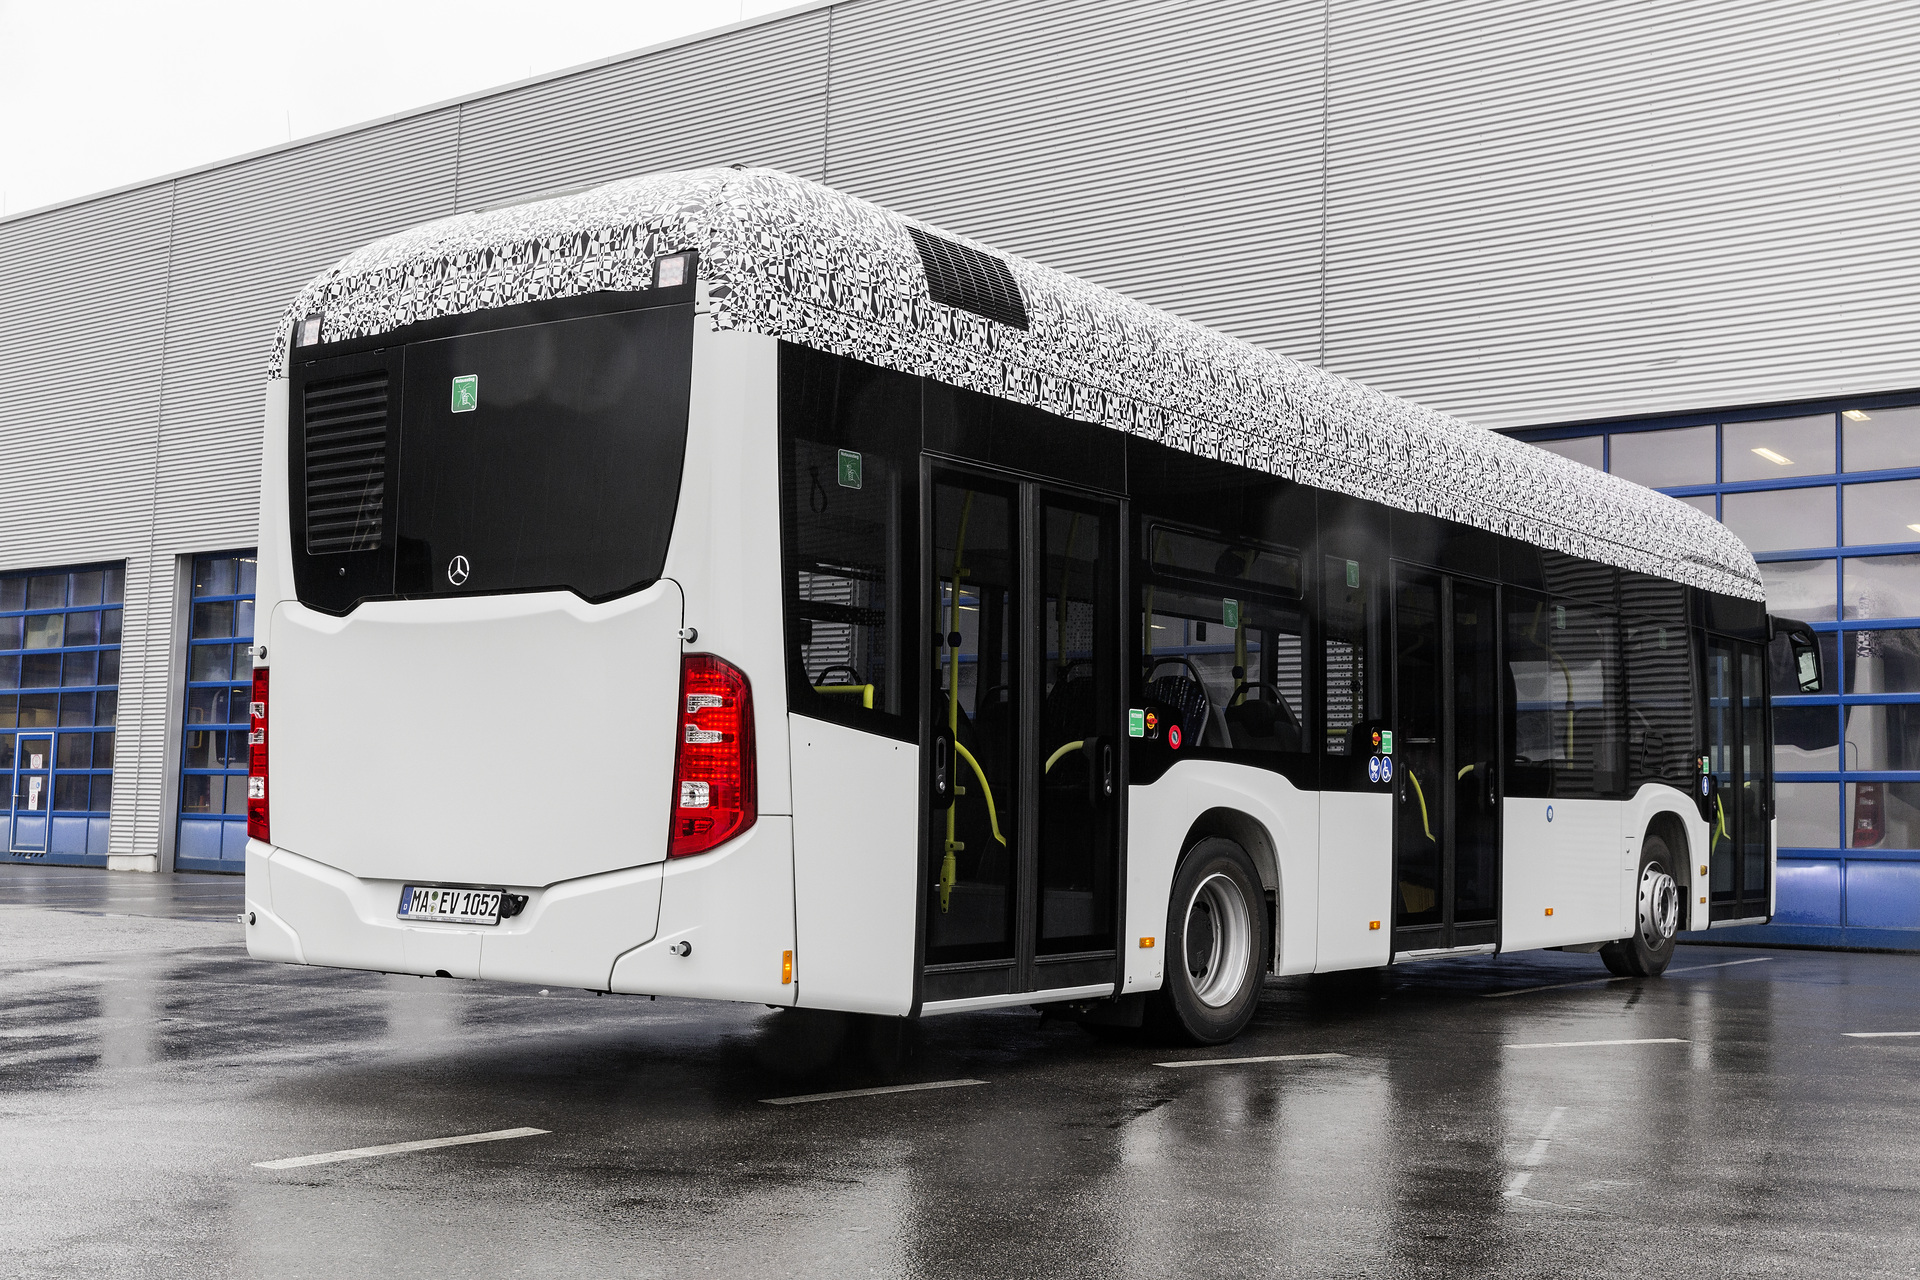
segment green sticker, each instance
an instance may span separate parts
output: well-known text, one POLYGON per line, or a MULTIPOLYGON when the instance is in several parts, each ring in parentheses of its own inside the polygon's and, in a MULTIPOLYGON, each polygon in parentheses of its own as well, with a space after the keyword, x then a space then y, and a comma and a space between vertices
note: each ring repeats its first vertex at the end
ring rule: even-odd
POLYGON ((478 375, 464 375, 455 377, 452 381, 451 400, 451 411, 455 413, 471 412, 477 409, 478 399, 478 375))
POLYGON ((1565 605, 1554 605, 1554 629, 1559 630, 1565 630, 1567 625, 1567 617, 1565 605))
POLYGON ((1145 714, 1144 709, 1129 709, 1129 736, 1137 738, 1145 736, 1145 714))
POLYGON ((1359 588, 1359 565, 1357 561, 1348 560, 1345 562, 1346 568, 1346 584, 1349 589, 1359 588))
POLYGON ((838 451, 838 482, 841 487, 856 489, 862 488, 862 456, 859 452, 842 449, 838 451))
POLYGON ((1222 599, 1222 617, 1223 625, 1230 629, 1237 629, 1240 624, 1240 607, 1236 599, 1222 599))
POLYGON ((1381 734, 1381 739, 1380 752, 1384 755, 1391 755, 1393 752, 1393 736, 1392 732, 1383 730, 1381 734))

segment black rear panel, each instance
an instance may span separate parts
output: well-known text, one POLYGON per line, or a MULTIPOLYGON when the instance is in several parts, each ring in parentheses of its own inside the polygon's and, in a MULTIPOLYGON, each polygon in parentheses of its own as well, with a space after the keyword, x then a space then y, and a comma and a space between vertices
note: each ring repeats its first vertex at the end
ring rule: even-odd
POLYGON ((295 580, 301 602, 338 614, 367 599, 565 589, 594 601, 636 590, 659 579, 677 506, 690 396, 693 307, 680 303, 505 327, 482 327, 381 350, 308 361, 292 370, 294 415, 289 453, 295 580))

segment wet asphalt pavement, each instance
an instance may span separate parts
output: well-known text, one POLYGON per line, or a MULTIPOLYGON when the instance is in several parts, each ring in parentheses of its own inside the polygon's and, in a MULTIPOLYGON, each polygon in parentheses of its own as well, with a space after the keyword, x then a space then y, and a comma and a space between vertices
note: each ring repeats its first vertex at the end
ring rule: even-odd
POLYGON ((252 963, 240 943, 238 880, 0 866, 0 1275, 333 1276, 1920 1276, 1920 1038, 1844 1034, 1920 1030, 1920 957, 1684 946, 1665 980, 1609 982, 1596 956, 1546 953, 1402 967, 1384 976, 1272 982, 1253 1028, 1234 1045, 1205 1051, 1108 1042, 1024 1010, 929 1020, 907 1062, 894 1066, 866 1028, 752 1008, 252 963), (257 1162, 517 1127, 544 1134, 275 1170, 257 1162), (984 1083, 777 1106, 763 1098, 953 1079, 984 1083), (1343 1055, 1185 1067, 1158 1064, 1272 1055, 1343 1055))

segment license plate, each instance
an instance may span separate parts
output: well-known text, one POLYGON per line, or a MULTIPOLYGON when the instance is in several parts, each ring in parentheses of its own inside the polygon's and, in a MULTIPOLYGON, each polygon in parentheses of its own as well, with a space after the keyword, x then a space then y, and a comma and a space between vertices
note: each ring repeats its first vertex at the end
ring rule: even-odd
POLYGON ((398 915, 401 919, 469 924, 494 925, 499 924, 503 891, 465 888, 451 888, 409 885, 404 887, 399 902, 398 915))

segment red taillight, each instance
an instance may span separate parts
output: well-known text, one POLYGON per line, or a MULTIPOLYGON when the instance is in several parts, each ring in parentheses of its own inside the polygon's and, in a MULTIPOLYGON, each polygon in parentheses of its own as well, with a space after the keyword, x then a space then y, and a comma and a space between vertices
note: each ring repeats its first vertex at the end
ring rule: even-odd
POLYGON ((707 851, 748 829, 758 817, 754 763, 754 728, 750 686, 744 674, 726 661, 709 654, 688 654, 683 657, 681 700, 678 707, 673 819, 668 854, 673 858, 707 851))
POLYGON ((1868 782, 1857 783, 1852 828, 1851 847, 1875 847, 1881 842, 1884 832, 1881 784, 1868 782))
POLYGON ((247 798, 248 836, 263 841, 270 841, 269 812, 267 794, 268 759, 266 738, 267 734, 268 670, 262 666, 253 670, 251 700, 249 711, 249 766, 247 798))

